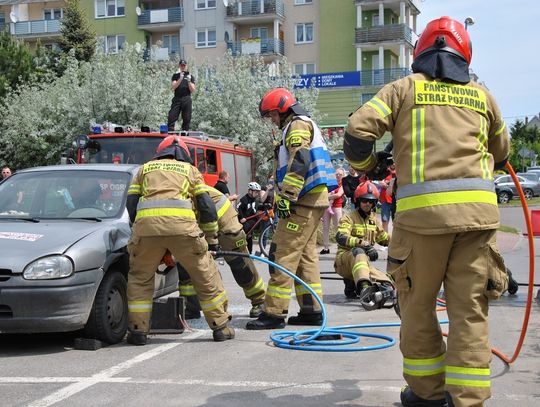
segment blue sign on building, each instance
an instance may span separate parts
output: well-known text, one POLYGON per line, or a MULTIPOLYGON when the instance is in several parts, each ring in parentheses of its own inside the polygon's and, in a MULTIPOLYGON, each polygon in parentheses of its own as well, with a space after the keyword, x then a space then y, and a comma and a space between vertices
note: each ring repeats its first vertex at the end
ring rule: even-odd
POLYGON ((343 72, 325 73, 301 75, 296 77, 295 88, 304 88, 313 86, 319 88, 349 87, 360 86, 361 82, 361 72, 357 71, 351 72, 343 72))

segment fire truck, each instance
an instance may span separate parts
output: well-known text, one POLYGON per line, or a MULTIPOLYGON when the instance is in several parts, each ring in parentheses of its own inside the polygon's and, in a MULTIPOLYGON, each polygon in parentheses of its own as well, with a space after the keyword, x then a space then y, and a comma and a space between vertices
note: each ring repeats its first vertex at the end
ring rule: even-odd
MULTIPOLYGON (((246 193, 248 183, 255 178, 255 166, 252 152, 234 143, 230 138, 222 136, 212 136, 200 131, 191 131, 187 132, 179 132, 189 149, 193 163, 203 175, 206 184, 214 186, 218 179, 218 174, 225 169, 230 175, 228 186, 231 194, 237 194, 242 195, 246 193)), ((113 132, 103 132, 100 126, 94 127, 91 135, 78 136, 75 149, 67 154, 67 158, 76 163, 101 163, 142 164, 152 159, 157 147, 162 140, 170 134, 166 131, 158 132, 151 132, 148 128, 143 131, 134 131, 129 128, 127 132, 123 127, 115 127, 113 132)))

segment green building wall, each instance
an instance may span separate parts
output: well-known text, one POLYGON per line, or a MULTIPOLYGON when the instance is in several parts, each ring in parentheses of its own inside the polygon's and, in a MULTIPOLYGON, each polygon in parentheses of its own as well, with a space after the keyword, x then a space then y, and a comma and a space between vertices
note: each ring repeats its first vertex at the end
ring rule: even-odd
POLYGON ((136 42, 145 43, 145 36, 143 31, 137 28, 137 16, 135 10, 139 2, 138 0, 125 0, 125 16, 104 18, 95 18, 95 8, 94 1, 88 0, 80 3, 87 17, 90 24, 94 30, 97 36, 120 35, 125 35, 126 43, 133 44, 136 42))

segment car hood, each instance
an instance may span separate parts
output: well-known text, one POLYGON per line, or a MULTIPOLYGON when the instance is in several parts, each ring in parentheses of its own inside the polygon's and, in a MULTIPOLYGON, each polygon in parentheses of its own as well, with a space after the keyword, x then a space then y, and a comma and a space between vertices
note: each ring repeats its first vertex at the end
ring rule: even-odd
POLYGON ((8 221, 2 220, 0 224, 0 268, 10 269, 15 273, 20 273, 27 264, 36 259, 47 255, 64 253, 73 244, 104 226, 102 222, 81 221, 77 222, 55 222, 43 221, 36 223, 12 220, 8 221))

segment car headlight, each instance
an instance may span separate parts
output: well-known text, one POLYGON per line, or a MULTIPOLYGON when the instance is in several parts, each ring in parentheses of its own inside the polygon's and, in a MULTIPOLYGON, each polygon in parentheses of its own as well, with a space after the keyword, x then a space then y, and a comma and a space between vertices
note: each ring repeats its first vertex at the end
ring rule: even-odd
POLYGON ((73 263, 67 256, 56 255, 39 259, 29 264, 23 271, 23 278, 31 280, 53 279, 69 277, 73 273, 73 263))

